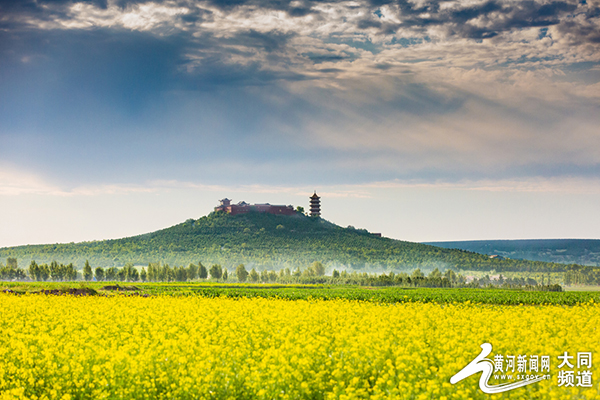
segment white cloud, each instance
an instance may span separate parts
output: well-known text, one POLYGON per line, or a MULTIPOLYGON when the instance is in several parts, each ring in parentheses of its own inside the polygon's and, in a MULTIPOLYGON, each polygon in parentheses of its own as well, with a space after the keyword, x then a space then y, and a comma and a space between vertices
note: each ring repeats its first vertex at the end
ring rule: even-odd
POLYGON ((36 175, 11 169, 5 167, 0 169, 0 195, 6 196, 10 196, 28 194, 44 194, 55 195, 61 193, 61 190, 55 186, 49 184, 36 175))

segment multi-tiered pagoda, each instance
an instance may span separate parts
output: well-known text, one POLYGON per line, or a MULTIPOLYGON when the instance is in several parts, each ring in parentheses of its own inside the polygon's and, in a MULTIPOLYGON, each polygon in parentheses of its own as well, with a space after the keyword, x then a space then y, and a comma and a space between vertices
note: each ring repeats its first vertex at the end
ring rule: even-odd
POLYGON ((310 198, 310 216, 313 217, 320 217, 320 197, 316 194, 316 190, 313 195, 310 198))

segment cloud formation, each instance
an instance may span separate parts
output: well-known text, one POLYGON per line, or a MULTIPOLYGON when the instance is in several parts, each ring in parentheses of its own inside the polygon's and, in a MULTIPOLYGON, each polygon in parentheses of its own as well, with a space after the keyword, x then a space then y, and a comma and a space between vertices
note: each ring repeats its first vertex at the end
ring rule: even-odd
POLYGON ((596 177, 600 171, 600 11, 599 1, 518 1, 506 0, 465 1, 394 0, 334 1, 228 0, 220 1, 34 0, 2 2, 0 9, 0 106, 0 140, 12 149, 7 161, 20 166, 30 153, 38 169, 53 171, 58 181, 146 181, 150 179, 179 179, 212 183, 218 180, 266 182, 284 182, 291 174, 299 184, 314 181, 344 184, 400 179, 419 179, 454 182, 464 179, 510 179, 559 176, 596 177))

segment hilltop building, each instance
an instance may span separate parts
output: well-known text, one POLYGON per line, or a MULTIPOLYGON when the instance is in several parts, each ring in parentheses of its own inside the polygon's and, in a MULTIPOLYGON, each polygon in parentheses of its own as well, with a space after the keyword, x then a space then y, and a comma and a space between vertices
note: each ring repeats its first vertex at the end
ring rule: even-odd
POLYGON ((270 205, 269 203, 261 204, 249 204, 244 201, 242 201, 236 204, 231 204, 231 199, 224 199, 220 200, 220 205, 214 208, 215 212, 221 211, 226 212, 232 215, 242 214, 250 212, 262 212, 280 215, 293 215, 296 213, 292 205, 270 205))
POLYGON ((310 216, 313 217, 319 217, 321 213, 320 212, 320 197, 316 194, 316 190, 313 195, 310 198, 310 216))

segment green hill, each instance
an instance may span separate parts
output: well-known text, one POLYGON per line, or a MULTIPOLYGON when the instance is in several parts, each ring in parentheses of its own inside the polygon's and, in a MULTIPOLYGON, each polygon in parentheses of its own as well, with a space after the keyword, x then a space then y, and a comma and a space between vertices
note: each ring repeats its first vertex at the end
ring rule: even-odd
POLYGON ((122 266, 128 263, 146 265, 151 262, 160 262, 172 265, 184 265, 201 262, 205 265, 217 263, 229 268, 241 263, 261 269, 279 269, 283 267, 305 267, 314 261, 365 271, 431 269, 435 268, 446 269, 513 271, 517 270, 534 271, 562 271, 569 267, 564 265, 532 261, 491 259, 487 256, 461 250, 449 249, 379 237, 364 230, 341 227, 320 218, 311 218, 301 214, 293 216, 281 216, 262 213, 252 213, 234 216, 222 213, 212 213, 196 220, 190 219, 182 223, 159 231, 122 239, 64 244, 30 245, 0 249, 0 259, 11 257, 17 258, 20 267, 26 267, 32 259, 39 263, 48 263, 53 260, 63 263, 73 263, 80 269, 87 258, 94 267, 122 266))
POLYGON ((588 239, 535 239, 533 240, 488 240, 466 241, 444 242, 430 242, 426 244, 447 248, 460 249, 478 253, 492 255, 494 254, 514 259, 520 259, 569 264, 578 264, 592 266, 600 266, 600 240, 588 239))

